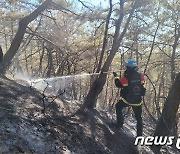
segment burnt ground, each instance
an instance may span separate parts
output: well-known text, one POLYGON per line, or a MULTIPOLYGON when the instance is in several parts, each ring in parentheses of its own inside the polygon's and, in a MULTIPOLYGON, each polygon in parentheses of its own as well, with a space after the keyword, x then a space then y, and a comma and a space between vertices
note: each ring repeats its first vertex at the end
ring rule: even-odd
MULTIPOLYGON (((144 149, 143 151, 139 152, 134 144, 134 138, 132 134, 117 130, 117 128, 108 120, 106 112, 94 110, 82 116, 68 116, 72 113, 80 106, 75 100, 73 103, 63 100, 59 98, 47 97, 41 93, 30 87, 26 83, 9 79, 1 76, 0 79, 0 153, 19 153, 66 154, 123 154, 152 153, 144 149)), ((130 127, 136 127, 129 121, 129 126, 126 122, 126 128, 131 129, 130 127)))
POLYGON ((50 99, 46 99, 46 97, 34 89, 27 86, 21 85, 16 82, 5 77, 0 77, 0 147, 0 153, 59 153, 86 154, 134 154, 138 153, 137 149, 133 144, 135 138, 127 136, 125 133, 119 131, 114 127, 109 125, 105 118, 103 117, 101 113, 95 110, 83 116, 76 116, 72 117, 64 116, 66 112, 65 103, 67 107, 69 102, 63 102, 59 99, 56 99, 56 101, 50 101, 50 99), (44 108, 43 103, 49 107, 43 112, 42 112, 44 108))

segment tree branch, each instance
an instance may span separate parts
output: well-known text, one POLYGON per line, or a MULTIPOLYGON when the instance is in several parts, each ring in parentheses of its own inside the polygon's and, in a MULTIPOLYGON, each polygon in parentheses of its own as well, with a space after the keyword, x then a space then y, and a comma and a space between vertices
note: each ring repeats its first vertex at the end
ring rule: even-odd
POLYGON ((9 67, 13 58, 17 52, 20 46, 27 28, 28 24, 33 21, 33 20, 37 18, 38 15, 42 13, 45 9, 47 9, 50 4, 51 4, 52 0, 47 0, 43 3, 35 10, 30 14, 27 16, 23 18, 19 21, 19 26, 16 34, 13 40, 12 41, 11 45, 9 49, 6 53, 4 57, 4 59, 2 63, 2 67, 0 71, 1 71, 2 74, 6 74, 5 73, 9 67))

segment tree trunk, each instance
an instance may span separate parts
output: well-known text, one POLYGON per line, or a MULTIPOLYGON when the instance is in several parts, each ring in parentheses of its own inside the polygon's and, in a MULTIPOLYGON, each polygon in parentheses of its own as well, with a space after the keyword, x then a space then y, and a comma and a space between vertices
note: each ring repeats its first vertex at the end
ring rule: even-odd
MULTIPOLYGON (((165 136, 172 135, 172 129, 175 124, 177 112, 179 107, 180 101, 180 73, 178 73, 174 82, 170 89, 169 94, 165 102, 161 117, 159 121, 155 130, 154 136, 165 136)), ((159 153, 161 146, 152 146, 152 150, 156 153, 159 153)))
POLYGON ((100 57, 97 69, 97 71, 95 72, 99 73, 101 68, 102 63, 105 51, 105 50, 107 43, 108 28, 111 15, 112 11, 112 0, 109 0, 110 7, 109 10, 106 20, 106 23, 104 35, 103 44, 100 57))
POLYGON ((13 40, 12 41, 11 45, 9 49, 6 53, 3 60, 2 65, 2 67, 0 71, 3 74, 5 74, 9 67, 13 58, 17 52, 20 46, 27 28, 28 24, 33 21, 33 20, 37 18, 37 16, 41 13, 51 4, 52 0, 46 0, 46 1, 42 3, 39 7, 30 14, 27 16, 23 18, 19 21, 19 26, 16 34, 13 40))
POLYGON ((175 26, 175 39, 172 47, 173 47, 171 58, 171 82, 173 82, 175 78, 175 59, 176 55, 174 54, 176 54, 176 50, 178 45, 178 43, 180 36, 180 28, 176 26, 178 25, 175 25, 175 26))
POLYGON ((48 59, 48 68, 46 76, 49 78, 49 76, 50 78, 52 74, 50 73, 55 72, 51 70, 53 70, 53 60, 52 53, 52 49, 53 48, 49 47, 47 49, 46 47, 48 59))
POLYGON ((122 33, 120 33, 120 29, 122 21, 123 21, 124 13, 124 1, 122 0, 120 2, 120 15, 117 21, 116 22, 115 31, 114 35, 113 44, 110 53, 105 62, 101 70, 102 73, 99 76, 93 83, 86 97, 85 98, 83 106, 81 109, 84 110, 85 108, 89 109, 93 109, 95 107, 98 96, 103 89, 103 87, 106 81, 107 76, 108 75, 102 72, 108 72, 109 70, 109 68, 118 49, 126 32, 130 21, 135 9, 135 7, 133 6, 130 13, 125 25, 124 29, 123 29, 122 33))

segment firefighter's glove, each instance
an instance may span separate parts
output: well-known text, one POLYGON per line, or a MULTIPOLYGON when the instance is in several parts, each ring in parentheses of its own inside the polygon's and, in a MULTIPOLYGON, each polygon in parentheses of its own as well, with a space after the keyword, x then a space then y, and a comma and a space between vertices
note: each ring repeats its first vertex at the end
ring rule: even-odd
POLYGON ((117 77, 118 76, 116 72, 113 72, 114 77, 117 77))

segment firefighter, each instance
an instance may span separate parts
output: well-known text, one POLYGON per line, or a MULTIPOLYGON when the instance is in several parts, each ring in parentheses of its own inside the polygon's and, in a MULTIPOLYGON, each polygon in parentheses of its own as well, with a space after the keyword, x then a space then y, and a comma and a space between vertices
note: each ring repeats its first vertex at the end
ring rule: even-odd
POLYGON ((144 74, 142 73, 137 72, 137 64, 135 60, 133 59, 129 59, 125 62, 124 67, 125 65, 126 69, 123 76, 119 78, 116 72, 113 72, 113 74, 115 78, 115 83, 116 87, 121 88, 120 96, 120 100, 116 103, 116 111, 117 123, 117 127, 121 129, 123 128, 124 118, 122 112, 123 108, 131 106, 135 115, 135 117, 137 121, 137 136, 142 136, 142 130, 143 132, 142 123, 142 96, 144 96, 146 90, 143 85, 144 85, 144 74))

